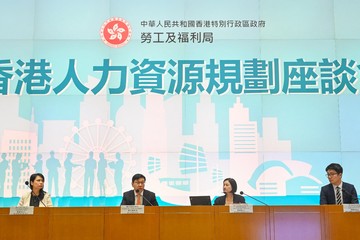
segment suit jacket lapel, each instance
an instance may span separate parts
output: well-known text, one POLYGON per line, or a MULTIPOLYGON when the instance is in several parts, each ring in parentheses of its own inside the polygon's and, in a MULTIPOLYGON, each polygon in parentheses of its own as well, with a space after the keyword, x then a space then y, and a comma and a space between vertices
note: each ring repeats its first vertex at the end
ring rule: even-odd
POLYGON ((131 202, 132 200, 132 205, 135 205, 135 195, 133 189, 130 193, 131 200, 130 198, 131 202))
MULTIPOLYGON (((143 194, 143 198, 146 198, 147 200, 151 201, 149 198, 148 192, 144 189, 143 194)), ((146 206, 150 204, 145 200, 143 199, 143 205, 146 206)))
POLYGON ((349 202, 351 203, 352 201, 351 190, 349 186, 348 184, 347 186, 347 184, 343 182, 343 187, 342 185, 343 190, 342 194, 343 198, 343 203, 345 202, 349 202))

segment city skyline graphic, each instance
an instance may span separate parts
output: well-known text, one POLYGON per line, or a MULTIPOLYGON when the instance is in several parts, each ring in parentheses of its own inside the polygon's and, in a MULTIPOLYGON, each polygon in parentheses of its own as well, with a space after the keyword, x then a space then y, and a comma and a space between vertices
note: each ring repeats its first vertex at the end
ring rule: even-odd
MULTIPOLYGON (((240 188, 248 194, 260 196, 317 195, 323 182, 311 174, 312 166, 308 163, 292 159, 291 140, 279 140, 278 135, 279 128, 276 117, 264 117, 261 122, 262 133, 260 135, 258 123, 250 119, 251 110, 245 107, 238 96, 228 111, 227 123, 228 129, 228 137, 224 139, 219 134, 219 128, 224 122, 218 120, 216 108, 210 95, 200 95, 194 106, 196 118, 192 126, 192 134, 184 134, 185 130, 178 126, 184 126, 184 96, 179 96, 166 99, 161 95, 150 93, 144 96, 124 96, 122 104, 117 110, 113 121, 110 115, 110 104, 105 95, 99 96, 85 96, 79 105, 79 119, 63 120, 60 116, 52 116, 53 120, 43 120, 41 127, 34 121, 36 109, 32 110, 31 120, 25 120, 17 114, 20 110, 20 97, 12 96, 10 103, 12 111, 5 117, 9 120, 1 128, 1 151, 4 156, 0 164, 4 177, 2 197, 18 197, 29 189, 23 184, 33 172, 42 172, 46 178, 45 190, 49 191, 53 197, 120 196, 124 190, 130 189, 132 175, 138 172, 143 173, 147 178, 147 187, 157 193, 163 201, 173 204, 187 205, 189 195, 210 195, 214 197, 221 194, 223 178, 230 176, 236 179, 240 188), (228 158, 220 158, 220 141, 229 142, 228 158)), ((89 77, 89 84, 97 80, 89 77)))

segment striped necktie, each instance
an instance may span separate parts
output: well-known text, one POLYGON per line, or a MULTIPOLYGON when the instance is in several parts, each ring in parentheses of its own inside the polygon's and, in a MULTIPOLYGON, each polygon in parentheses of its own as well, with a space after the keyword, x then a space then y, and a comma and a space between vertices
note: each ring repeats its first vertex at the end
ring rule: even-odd
POLYGON ((338 185, 336 188, 336 204, 338 205, 342 205, 342 200, 341 195, 340 188, 338 185))

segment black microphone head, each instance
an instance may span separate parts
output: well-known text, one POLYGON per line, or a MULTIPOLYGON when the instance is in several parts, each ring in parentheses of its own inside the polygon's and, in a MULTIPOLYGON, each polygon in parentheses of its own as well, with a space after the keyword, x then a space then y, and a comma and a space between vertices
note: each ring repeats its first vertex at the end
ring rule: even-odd
POLYGON ((136 189, 135 192, 138 193, 141 191, 138 189, 136 189))
POLYGON ((245 193, 242 191, 240 191, 240 195, 243 195, 245 193))
POLYGON ((29 185, 29 181, 25 181, 25 185, 29 185))

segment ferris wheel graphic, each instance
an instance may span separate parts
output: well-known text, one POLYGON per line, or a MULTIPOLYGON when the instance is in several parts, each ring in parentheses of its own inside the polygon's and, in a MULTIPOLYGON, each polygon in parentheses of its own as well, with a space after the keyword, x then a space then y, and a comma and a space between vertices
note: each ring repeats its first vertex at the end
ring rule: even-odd
POLYGON ((79 127, 73 127, 72 131, 72 135, 64 138, 65 146, 63 150, 64 167, 63 172, 60 176, 65 176, 60 182, 60 193, 64 188, 63 196, 113 196, 117 195, 122 187, 122 179, 129 178, 128 174, 132 168, 137 164, 133 159, 133 155, 136 151, 132 143, 132 137, 128 135, 123 127, 115 127, 113 121, 102 122, 99 118, 93 123, 86 121, 79 127), (91 157, 92 164, 88 164, 88 161, 91 157), (106 167, 99 161, 106 162, 106 167), (120 166, 122 169, 115 169, 120 166), (120 176, 121 179, 115 179, 120 176), (119 170, 122 173, 119 175, 119 170))

